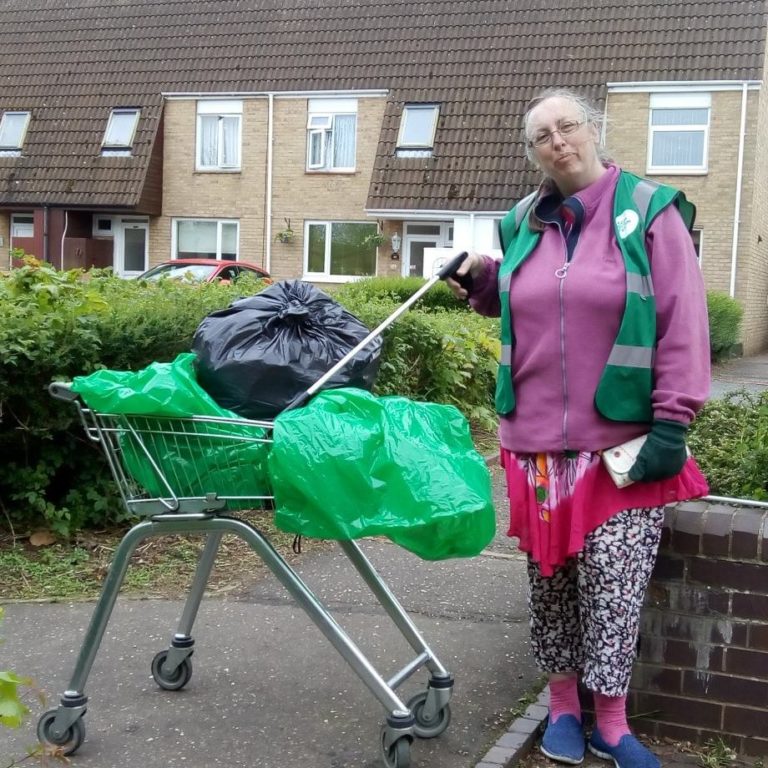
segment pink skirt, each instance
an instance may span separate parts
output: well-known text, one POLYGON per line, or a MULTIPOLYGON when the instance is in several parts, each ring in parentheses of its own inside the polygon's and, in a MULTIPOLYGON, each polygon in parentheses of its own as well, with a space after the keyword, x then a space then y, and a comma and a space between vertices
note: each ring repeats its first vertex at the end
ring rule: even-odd
POLYGON ((538 563, 543 576, 551 576, 556 568, 583 549, 585 537, 616 513, 628 509, 657 507, 706 495, 709 490, 706 480, 692 456, 677 476, 663 481, 634 483, 624 488, 617 488, 604 466, 599 453, 587 452, 516 454, 501 448, 501 464, 505 468, 510 506, 510 524, 508 535, 519 539, 519 549, 527 553, 534 562, 538 563))

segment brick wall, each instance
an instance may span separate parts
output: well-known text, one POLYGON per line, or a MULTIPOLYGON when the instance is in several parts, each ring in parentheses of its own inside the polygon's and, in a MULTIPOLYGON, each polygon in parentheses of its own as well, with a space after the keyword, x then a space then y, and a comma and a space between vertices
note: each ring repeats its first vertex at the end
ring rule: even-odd
POLYGON ((720 735, 742 754, 768 756, 768 513, 764 509, 727 506, 697 500, 668 510, 659 556, 642 617, 640 651, 630 691, 629 711, 640 717, 632 723, 636 729, 658 737, 667 737, 701 743, 720 735))

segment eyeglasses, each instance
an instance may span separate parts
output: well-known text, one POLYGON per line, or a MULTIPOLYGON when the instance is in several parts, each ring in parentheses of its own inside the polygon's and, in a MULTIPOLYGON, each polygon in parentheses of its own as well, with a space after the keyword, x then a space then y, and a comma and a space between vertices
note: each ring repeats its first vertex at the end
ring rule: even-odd
POLYGON ((528 142, 529 146, 536 147, 542 147, 553 141, 555 133, 559 133, 562 137, 568 136, 576 132, 584 123, 584 121, 577 121, 567 120, 558 124, 558 128, 553 131, 543 131, 538 133, 528 142))

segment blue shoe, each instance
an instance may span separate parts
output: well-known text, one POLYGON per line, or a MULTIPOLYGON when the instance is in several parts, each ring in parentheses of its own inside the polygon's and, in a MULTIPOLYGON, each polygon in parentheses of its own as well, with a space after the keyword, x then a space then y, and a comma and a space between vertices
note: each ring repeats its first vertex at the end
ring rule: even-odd
POLYGON ((602 738, 596 727, 591 734, 588 746, 590 752, 600 758, 613 761, 616 768, 661 768, 661 764, 658 758, 644 746, 631 734, 624 735, 616 746, 610 746, 602 738))
POLYGON ((539 748, 544 755, 555 761, 572 765, 578 765, 583 762, 585 753, 585 739, 581 722, 573 715, 561 715, 555 722, 549 721, 539 748))

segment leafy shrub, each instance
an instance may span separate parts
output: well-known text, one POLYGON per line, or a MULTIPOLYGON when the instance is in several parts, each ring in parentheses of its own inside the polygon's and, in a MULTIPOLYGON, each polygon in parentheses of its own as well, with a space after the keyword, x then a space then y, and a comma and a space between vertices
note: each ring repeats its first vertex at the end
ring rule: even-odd
POLYGON ((727 294, 711 291, 707 293, 707 300, 709 319, 710 345, 712 360, 718 360, 728 355, 737 342, 743 311, 742 305, 727 294))
MULTIPOLYGON (((333 296, 342 304, 350 302, 358 306, 371 301, 388 301, 398 305, 403 304, 417 292, 425 283, 424 279, 416 277, 374 277, 347 284, 333 290, 333 296)), ((440 281, 423 295, 413 308, 425 311, 440 309, 452 311, 469 311, 469 305, 456 299, 447 286, 440 281)))
MULTIPOLYGON (((190 349, 192 336, 203 317, 237 298, 261 290, 262 282, 247 277, 233 285, 209 284, 191 286, 168 280, 155 283, 124 280, 107 273, 58 272, 31 259, 25 266, 0 279, 0 497, 0 521, 29 528, 42 523, 65 536, 83 527, 123 522, 126 514, 97 444, 86 437, 74 408, 53 399, 46 390, 52 380, 66 380, 101 369, 137 370, 156 360, 169 360, 190 349)), ((450 312, 436 304, 429 313, 411 309, 384 332, 384 354, 376 392, 457 404, 474 422, 489 425, 493 422, 492 401, 498 346, 496 324, 466 311, 450 312)), ((373 287, 371 293, 350 291, 342 302, 372 328, 379 324, 402 303, 373 287)), ((462 306, 451 297, 451 307, 462 306)))
POLYGON ((32 525, 44 523, 63 535, 86 525, 120 521, 125 514, 99 454, 99 447, 87 438, 77 420, 76 411, 51 398, 46 389, 52 380, 64 380, 102 368, 139 369, 154 359, 168 359, 189 348, 196 326, 209 311, 226 306, 234 297, 260 289, 261 281, 239 281, 234 285, 211 284, 190 286, 171 281, 152 283, 123 280, 100 271, 87 276, 79 271, 59 272, 28 257, 23 266, 0 279, 0 492, 5 522, 32 525))
POLYGON ((739 498, 768 499, 768 392, 756 394, 741 391, 731 393, 720 399, 710 401, 700 412, 692 426, 689 435, 689 444, 702 470, 709 481, 712 494, 739 498))

